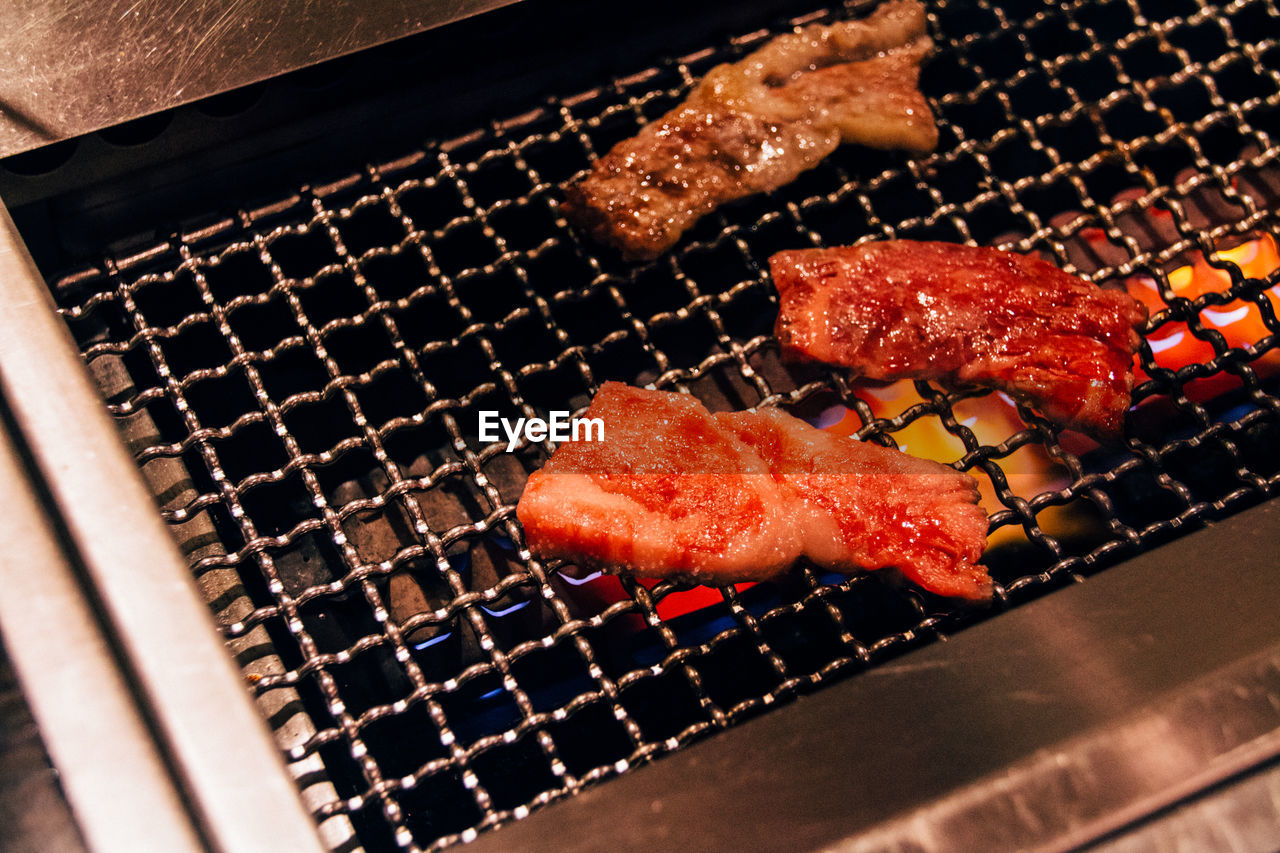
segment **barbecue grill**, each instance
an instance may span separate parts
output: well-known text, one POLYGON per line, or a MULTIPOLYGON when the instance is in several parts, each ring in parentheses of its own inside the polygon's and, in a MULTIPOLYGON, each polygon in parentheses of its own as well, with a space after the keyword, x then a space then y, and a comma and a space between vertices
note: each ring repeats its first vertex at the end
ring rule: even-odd
POLYGON ((532 1, 21 154, 0 163, 12 224, 2 259, 9 309, 0 364, 6 408, 5 580, 18 586, 0 623, 79 824, 92 845, 137 841, 126 815, 150 814, 169 845, 237 849, 286 840, 338 849, 668 849, 983 849, 1198 842, 1256 850, 1276 846, 1280 700, 1280 593, 1271 546, 1280 530, 1277 266, 1254 267, 1277 230, 1280 12, 1272 1, 938 2, 928 4, 937 49, 921 78, 943 134, 937 152, 920 158, 847 146, 789 186, 717 211, 656 262, 627 264, 563 222, 557 188, 609 147, 678 102, 702 73, 799 24, 838 19, 868 8, 765 4, 726 16, 659 7, 621 44, 532 1), (804 565, 781 582, 711 590, 604 575, 530 558, 513 512, 524 480, 554 448, 478 440, 480 410, 514 418, 581 409, 608 379, 691 393, 716 410, 774 405, 887 446, 921 441, 984 484, 994 534, 985 560, 998 585, 991 606, 956 605, 872 574, 838 578, 804 565), (889 238, 944 239, 1037 253, 1096 282, 1154 299, 1126 438, 1100 447, 986 391, 860 388, 837 370, 783 365, 771 329, 777 303, 766 268, 772 251, 889 238), (103 705, 91 732, 123 734, 115 766, 66 741, 66 695, 103 705), (139 775, 117 814, 101 787, 120 765, 139 775), (499 63, 470 79, 461 59, 482 37, 499 63), (58 675, 99 656, 91 683, 58 675), (1195 271, 1216 286, 1184 288, 1195 271))

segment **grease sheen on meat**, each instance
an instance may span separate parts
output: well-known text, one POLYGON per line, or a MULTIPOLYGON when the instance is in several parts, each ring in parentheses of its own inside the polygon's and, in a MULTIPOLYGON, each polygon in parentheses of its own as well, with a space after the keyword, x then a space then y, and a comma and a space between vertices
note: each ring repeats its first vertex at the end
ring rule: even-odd
POLYGON ((1037 258, 997 250, 945 243, 902 241, 871 242, 860 246, 780 252, 769 260, 782 305, 775 329, 786 358, 838 364, 870 379, 932 378, 948 382, 996 387, 1022 398, 1052 420, 1105 437, 1120 433, 1133 387, 1132 361, 1141 340, 1136 330, 1146 321, 1146 308, 1123 292, 1102 289, 1037 258))
POLYGON ((797 536, 785 517, 785 501, 762 459, 718 424, 697 399, 677 394, 645 391, 613 382, 603 384, 584 417, 604 420, 604 441, 563 443, 544 467, 530 476, 516 510, 532 552, 542 557, 570 559, 586 565, 629 568, 643 576, 681 575, 710 582, 762 579, 777 575, 795 559, 797 536))
POLYGON ((827 433, 777 410, 712 415, 692 397, 604 383, 586 415, 605 422, 605 441, 565 443, 528 481, 516 511, 532 553, 547 559, 567 559, 583 565, 626 570, 647 577, 676 577, 715 584, 772 578, 804 556, 833 571, 894 568, 923 587, 943 595, 979 598, 989 594, 990 582, 978 561, 985 545, 987 521, 972 478, 945 465, 827 433))
POLYGON ((793 524, 800 530, 802 553, 819 566, 833 570, 894 568, 923 588, 949 597, 982 598, 990 594, 990 578, 977 562, 984 551, 988 524, 973 477, 944 465, 895 450, 828 433, 775 409, 716 415, 717 420, 758 452, 778 480, 791 494, 790 511, 793 524))
POLYGON ((937 145, 937 130, 930 108, 917 88, 920 64, 933 45, 925 32, 924 7, 916 0, 889 0, 866 19, 811 26, 778 37, 740 61, 714 67, 684 102, 596 161, 585 178, 565 189, 564 213, 598 240, 615 246, 631 259, 653 258, 667 249, 698 219, 725 202, 782 186, 829 155, 841 142, 916 152, 929 152, 937 145))

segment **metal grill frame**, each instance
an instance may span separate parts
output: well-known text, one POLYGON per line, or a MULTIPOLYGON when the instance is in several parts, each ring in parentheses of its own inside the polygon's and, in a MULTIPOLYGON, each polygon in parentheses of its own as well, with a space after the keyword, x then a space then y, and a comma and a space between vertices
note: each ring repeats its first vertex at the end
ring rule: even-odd
MULTIPOLYGON (((758 615, 731 589, 723 597, 736 626, 698 644, 684 645, 657 613, 657 604, 677 586, 625 584, 631 598, 587 619, 575 616, 548 567, 520 552, 523 570, 474 591, 450 561, 450 547, 500 531, 519 544, 512 494, 504 496, 486 473, 501 449, 477 446, 454 413, 495 392, 526 416, 540 414, 521 391, 521 382, 541 372, 577 371, 587 391, 598 385, 593 358, 624 342, 635 342, 652 362, 650 381, 660 388, 705 391, 700 379, 728 376, 742 405, 795 405, 826 390, 864 418, 862 437, 883 441, 920 418, 936 417, 965 447, 956 467, 983 472, 995 485, 1003 507, 992 516, 993 528, 1020 525, 1052 564, 999 587, 999 606, 1026 599, 1272 492, 1280 475, 1254 474, 1236 448, 1235 437, 1275 417, 1278 406, 1250 365, 1272 349, 1279 326, 1260 282, 1248 282, 1228 263, 1233 292, 1186 301, 1175 296, 1164 274, 1171 261, 1276 223, 1272 210, 1239 186, 1280 152, 1247 114, 1280 103, 1280 93, 1236 103, 1222 99, 1213 75, 1236 61, 1258 66, 1275 39, 1242 42, 1215 8, 1200 2, 1192 15, 1147 22, 1136 2, 1107 4, 1133 13, 1137 29, 1109 46, 1071 16, 1087 5, 1067 2, 1059 11, 1089 47, 1058 62, 1041 58, 1032 40, 1052 11, 1020 21, 983 2, 999 29, 946 46, 982 84, 937 100, 941 112, 995 98, 1007 125, 989 138, 968 138, 957 123, 955 144, 857 183, 837 164, 838 190, 785 201, 754 219, 737 210, 715 215, 709 238, 696 232, 669 257, 643 267, 620 267, 581 242, 553 210, 555 184, 529 165, 526 153, 547 142, 576 139, 584 158, 597 153, 596 140, 614 119, 650 119, 663 103, 680 96, 709 65, 757 45, 773 33, 763 31, 551 104, 490 128, 306 190, 54 284, 57 293, 96 292, 63 312, 72 322, 117 307, 133 325, 128 339, 88 346, 89 364, 143 350, 162 381, 108 407, 124 419, 159 401, 173 401, 188 435, 181 442, 152 444, 136 455, 140 465, 197 452, 216 486, 163 511, 166 521, 179 526, 212 509, 230 513, 243 545, 196 561, 197 576, 248 565, 263 573, 276 600, 224 625, 232 642, 276 619, 307 658, 302 666, 254 676, 259 696, 314 678, 334 723, 292 746, 289 758, 305 761, 330 742, 344 744, 361 768, 367 791, 315 807, 318 819, 341 818, 375 805, 403 847, 441 848, 721 728, 804 690, 972 621, 973 614, 949 612, 915 593, 903 596, 916 615, 911 627, 866 644, 829 599, 878 582, 861 577, 833 587, 805 568, 798 575, 803 591, 783 605, 758 615), (757 234, 781 221, 816 246, 827 240, 806 221, 853 198, 866 213, 867 239, 953 230, 960 239, 975 240, 968 219, 993 204, 1006 203, 1024 235, 999 242, 1004 248, 1045 252, 1065 267, 1101 281, 1143 272, 1157 279, 1170 309, 1151 318, 1148 333, 1179 319, 1214 348, 1214 359, 1172 375, 1160 371, 1147 344, 1140 359, 1154 379, 1135 390, 1136 400, 1165 395, 1197 426, 1193 436, 1154 443, 1130 437, 1127 461, 1099 472, 1060 444, 1054 428, 1023 411, 1028 427, 995 446, 982 446, 951 409, 963 397, 920 384, 926 403, 880 421, 837 372, 795 387, 780 386, 763 363, 774 345, 767 334, 741 340, 730 334, 721 311, 770 288, 764 264, 753 248, 757 234), (488 610, 522 588, 535 589, 559 625, 548 639, 573 646, 596 685, 553 712, 540 712, 512 674, 512 666, 544 645, 540 637, 504 650, 494 643, 488 610), (359 734, 379 718, 419 704, 427 710, 450 754, 400 778, 386 778, 359 734), (484 785, 468 766, 478 755, 524 738, 533 738, 561 786, 515 808, 493 809, 484 785), (547 726, 592 704, 608 707, 634 747, 624 759, 577 776, 567 771, 547 726), (430 840, 414 838, 396 798, 444 770, 457 773, 485 818, 474 826, 430 840), (619 696, 628 686, 665 672, 679 673, 697 697, 706 719, 663 741, 648 741, 619 696), (459 743, 437 698, 484 674, 497 674, 521 712, 517 726, 466 745, 459 743), (395 702, 350 715, 329 667, 383 645, 402 663, 413 690, 395 702), (725 709, 703 690, 698 660, 738 638, 749 638, 777 679, 774 688, 725 709), (430 682, 413 661, 411 632, 462 617, 481 640, 486 661, 450 683, 430 682), (334 653, 321 652, 298 613, 313 598, 357 590, 385 633, 334 653), (825 614, 846 652, 815 672, 793 673, 765 636, 769 622, 802 609, 825 614), (630 614, 639 614, 668 650, 658 667, 612 678, 598 663, 586 630, 630 614), (1130 144, 1110 135, 1106 111, 1133 100, 1145 115, 1173 118, 1153 97, 1193 80, 1205 86, 1213 111, 1130 144), (345 568, 338 580, 294 596, 274 572, 273 554, 317 530, 329 534, 345 568), (377 581, 423 559, 434 564, 453 595, 449 605, 397 625, 377 581), (242 500, 243 493, 297 474, 318 513, 280 534, 262 534, 242 500), (1111 520, 1110 540, 1084 554, 1071 553, 1036 524, 1040 510, 1075 500, 1091 501, 1111 520), (232 483, 218 459, 217 441, 252 423, 264 424, 283 441, 287 463, 232 483), (1106 487, 1139 468, 1153 470, 1160 488, 1181 507, 1173 516, 1134 528, 1116 519, 1106 487), (259 408, 229 427, 207 427, 186 400, 190 386, 238 371, 244 374, 259 408), (387 559, 371 564, 346 537, 348 519, 395 505, 407 515, 419 539, 387 559), (1230 457, 1239 485, 1207 501, 1166 473, 1163 459, 1209 443, 1230 457), (381 494, 335 506, 315 471, 357 447, 369 449, 388 484, 381 494), (285 420, 292 409, 340 397, 360 434, 318 453, 304 451, 285 420), (385 447, 388 435, 432 420, 443 424, 455 458, 422 475, 406 475, 385 447), (438 395, 422 361, 463 341, 481 348, 491 379, 455 400, 438 395), (1027 499, 1010 488, 999 461, 1032 444, 1041 445, 1070 472, 1071 486, 1027 499), (468 327, 462 334, 417 350, 406 345, 395 316, 428 294, 441 294, 468 327), (374 424, 365 416, 358 391, 395 370, 411 374, 431 402, 416 415, 374 424), (258 368, 288 350, 304 347, 319 355, 328 378, 321 389, 274 400, 258 368), (1258 409, 1230 423, 1182 393, 1184 382, 1221 371, 1237 374, 1258 409), (1238 298, 1257 304, 1272 335, 1249 349, 1232 349, 1198 314, 1238 298), (260 353, 243 344, 233 314, 278 298, 285 301, 300 333, 260 353), (412 495, 461 478, 485 506, 481 517, 437 531, 412 495), (151 326, 137 304, 140 291, 174 284, 176 270, 190 277, 205 308, 170 326, 151 326), (232 355, 226 363, 185 373, 170 369, 164 343, 203 323, 214 326, 232 355), (459 291, 497 271, 511 271, 523 289, 523 305, 499 319, 477 323, 459 291), (364 275, 370 258, 418 251, 431 281, 400 299, 384 299, 364 275), (328 352, 326 340, 339 331, 370 325, 386 330, 395 356, 353 374, 328 352), (256 257, 273 278, 264 294, 220 302, 205 273, 240 253, 256 257), (500 360, 494 340, 527 319, 537 319, 562 347, 552 359, 514 368, 500 360), (556 317, 563 303, 607 296, 623 326, 589 343, 576 342, 556 317), (299 295, 345 274, 367 301, 357 314, 316 326, 299 295), (320 234, 338 260, 301 280, 288 277, 274 256, 275 243, 298 234, 320 234), (422 229, 399 205, 402 194, 440 185, 457 191, 465 214, 435 229, 422 229), (555 218, 556 236, 530 248, 512 249, 493 221, 507 210, 542 206, 555 218), (405 228, 400 242, 359 254, 349 251, 344 227, 363 210, 382 207, 405 228), (530 265, 566 247, 592 270, 586 286, 547 295, 529 278, 530 265), (629 307, 631 288, 657 268, 686 289, 687 303, 643 319, 629 307), (1113 66, 1120 87, 1094 106, 1059 79, 1063 65, 1097 58, 1113 66), (432 247, 473 225, 491 242, 489 263, 451 272, 437 264, 432 247), (717 350, 691 364, 669 356, 654 337, 692 318, 709 323, 717 350), (1039 71, 1072 102, 1067 110, 1027 120, 1015 108, 1009 94, 1039 71), (1080 117, 1091 122, 1106 150, 1079 162, 1066 161, 1040 134, 1080 117), (932 212, 891 222, 877 215, 876 191, 905 176, 932 200, 932 212), (685 270, 699 255, 727 249, 755 274, 717 293, 685 270), (478 201, 469 183, 492 165, 510 162, 528 178, 528 192, 490 204, 478 201), (1082 212, 1065 222, 1047 222, 1023 200, 1028 190, 1063 180, 1072 187, 1082 212), (929 176, 964 157, 980 164, 987 189, 964 201, 949 200, 929 176), (1026 66, 1011 77, 989 76, 971 55, 989 39, 1011 37, 1023 48, 1026 66), (1173 143, 1190 151, 1194 177, 1170 184, 1138 164, 1148 150, 1173 143), (1022 141, 1051 160, 1049 170, 1007 181, 991 161, 1010 141, 1022 141), (1149 39, 1181 69, 1146 81, 1129 77, 1120 54, 1149 39), (1219 26, 1231 53, 1202 63, 1172 41, 1182 27, 1219 26), (1255 152, 1224 167, 1207 157, 1197 137, 1221 124, 1236 132, 1255 152), (1171 213, 1178 240, 1145 244, 1128 223, 1154 205, 1171 213), (1087 178, 1118 160, 1139 194, 1095 200, 1087 178), (1120 261, 1082 257, 1074 239, 1087 227, 1098 227, 1126 256, 1120 261), (1187 201, 1204 190, 1218 194, 1241 212, 1227 222, 1207 224, 1187 201), (171 272, 148 273, 168 261, 171 272)), ((1264 8, 1274 17, 1270 4, 1240 0, 1225 9, 1264 8)), ((961 7, 939 3, 932 24, 961 7)), ((834 14, 824 11, 788 22, 794 25, 834 14)))
POLYGON ((0 391, 3 397, 5 468, 9 483, 4 503, 6 537, 0 545, 0 574, 9 593, 3 611, 5 642, 57 769, 68 775, 62 785, 86 842, 107 849, 135 849, 140 826, 154 826, 153 845, 249 851, 266 836, 297 850, 319 849, 315 828, 284 769, 271 737, 212 627, 208 605, 196 594, 184 561, 154 511, 154 501, 104 408, 47 290, 6 212, 0 212, 0 330, 0 391), (93 714, 86 720, 86 702, 93 702, 93 714))

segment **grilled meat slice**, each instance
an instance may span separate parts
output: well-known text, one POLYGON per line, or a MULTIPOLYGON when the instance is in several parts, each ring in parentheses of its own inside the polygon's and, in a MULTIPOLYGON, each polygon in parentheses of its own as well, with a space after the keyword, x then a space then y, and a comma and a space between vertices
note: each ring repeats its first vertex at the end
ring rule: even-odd
POLYGON ((775 409, 716 415, 717 420, 763 457, 776 479, 792 492, 791 517, 800 532, 802 553, 819 566, 836 571, 894 568, 919 586, 942 595, 974 599, 990 596, 991 581, 984 567, 978 564, 986 543, 988 520, 972 477, 947 466, 890 449, 828 433, 775 409))
POLYGON ((604 419, 605 441, 562 444, 545 467, 530 477, 517 509, 531 551, 539 557, 627 571, 646 577, 679 577, 710 584, 771 578, 805 555, 821 566, 841 571, 894 568, 923 587, 943 595, 978 598, 988 595, 991 582, 977 561, 984 547, 987 524, 972 478, 940 464, 823 432, 778 410, 712 415, 691 397, 605 383, 585 416, 604 419))
POLYGON ((584 417, 604 419, 604 441, 563 443, 544 467, 530 476, 517 509, 531 551, 541 557, 609 568, 627 567, 640 576, 677 576, 712 584, 771 578, 786 568, 798 557, 798 536, 787 517, 786 498, 757 454, 722 427, 695 398, 677 394, 643 390, 612 382, 603 384, 584 417))
POLYGON ((870 242, 861 246, 779 252, 769 261, 782 302, 776 330, 785 357, 841 365, 868 379, 931 378, 954 384, 974 384, 1002 389, 1022 399, 1051 419, 1105 438, 1120 434, 1133 386, 1132 360, 1141 340, 1137 332, 1148 316, 1144 307, 1123 292, 1102 289, 1036 258, 996 250, 945 243, 901 241, 870 242))
POLYGON ((925 10, 919 0, 889 0, 865 20, 846 21, 827 26, 815 24, 776 38, 740 61, 714 67, 685 101, 595 162, 585 178, 565 189, 564 214, 598 240, 617 247, 630 259, 654 258, 671 247, 694 222, 725 202, 780 187, 822 160, 842 142, 917 152, 929 152, 937 145, 937 131, 930 108, 917 88, 919 65, 933 46, 925 31, 925 10))

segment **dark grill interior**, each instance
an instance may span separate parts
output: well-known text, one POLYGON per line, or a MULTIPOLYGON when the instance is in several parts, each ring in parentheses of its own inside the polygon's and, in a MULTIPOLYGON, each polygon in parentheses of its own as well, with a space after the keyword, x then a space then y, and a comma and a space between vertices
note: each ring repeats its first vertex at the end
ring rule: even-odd
POLYGON ((1167 274, 1195 257, 1275 229, 1278 13, 1273 1, 930 3, 937 52, 923 75, 943 132, 938 152, 920 159, 847 147, 788 187, 709 216, 666 258, 630 266, 571 231, 556 213, 557 185, 671 105, 707 70, 794 24, 846 15, 822 9, 570 96, 535 102, 518 117, 317 183, 242 209, 154 246, 55 277, 51 286, 238 657, 334 845, 439 849, 730 725, 828 680, 852 674, 1272 493, 1280 473, 1280 402, 1270 365, 1280 329, 1268 292, 1278 279, 1251 279, 1225 260, 1229 291, 1178 296, 1167 274), (994 543, 986 559, 999 588, 992 608, 964 608, 874 576, 831 577, 804 566, 784 581, 690 599, 684 586, 602 577, 528 559, 513 511, 525 477, 547 459, 547 447, 477 441, 478 411, 530 417, 583 406, 605 379, 689 390, 717 409, 779 404, 813 417, 839 402, 862 418, 861 437, 891 444, 912 427, 940 423, 956 449, 948 460, 991 485, 994 543), (867 395, 834 371, 782 366, 771 331, 776 305, 765 262, 778 249, 896 237, 965 241, 1039 253, 1104 285, 1149 275, 1165 304, 1146 329, 1156 339, 1180 323, 1203 345, 1193 363, 1171 371, 1144 343, 1138 406, 1123 444, 1098 448, 1019 409, 1022 424, 981 442, 968 418, 996 397, 916 385, 921 400, 878 418, 867 395), (1256 305, 1265 334, 1232 343, 1203 314, 1256 305), (1042 454, 1056 478, 1026 489, 1009 464, 1021 455, 1042 454), (1230 379, 1211 397, 1194 390, 1212 379, 1230 379), (1060 530, 1044 522, 1054 512, 1073 522, 1060 530))

